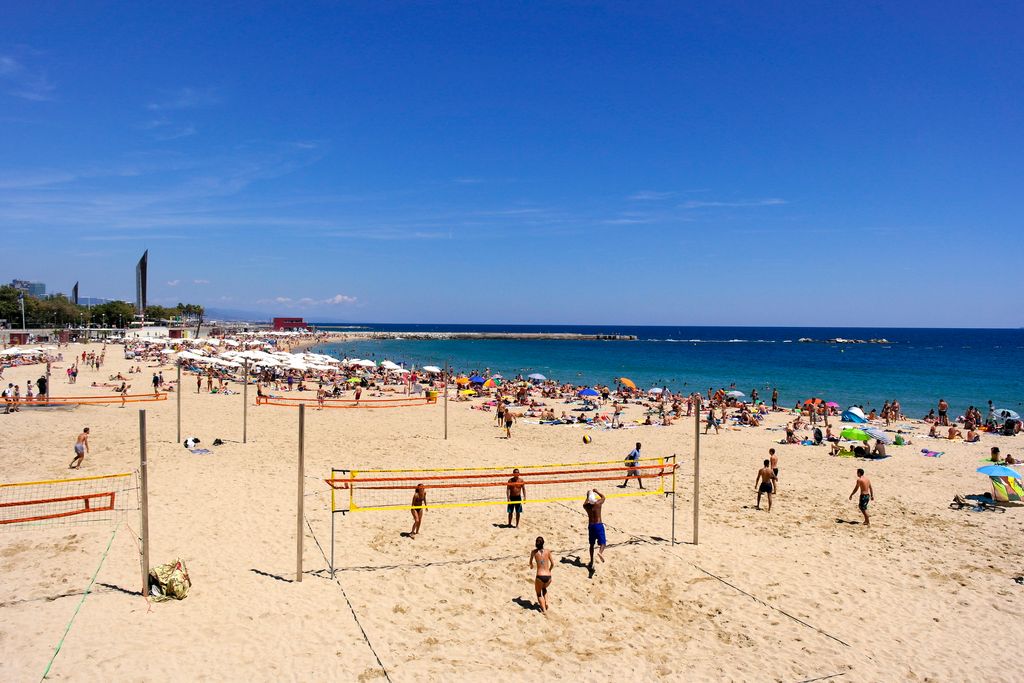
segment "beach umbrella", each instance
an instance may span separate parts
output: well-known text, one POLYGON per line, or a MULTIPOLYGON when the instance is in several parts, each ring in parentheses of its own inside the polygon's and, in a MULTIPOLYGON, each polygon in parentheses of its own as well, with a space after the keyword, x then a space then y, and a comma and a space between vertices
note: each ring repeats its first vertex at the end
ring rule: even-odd
POLYGON ((821 398, 814 397, 809 399, 805 400, 804 405, 818 405, 823 402, 821 398))
POLYGON ((867 442, 871 438, 864 430, 853 428, 846 428, 841 431, 840 437, 844 439, 867 442))
POLYGON ((380 365, 383 368, 390 370, 397 370, 402 368, 395 363, 389 360, 383 360, 380 365))
POLYGON ((887 434, 878 428, 872 427, 866 427, 860 430, 867 434, 871 437, 887 445, 891 445, 893 443, 893 439, 887 434))
POLYGON ((637 387, 635 383, 631 379, 624 377, 620 377, 618 381, 624 386, 635 390, 637 387))
POLYGON ((991 477, 1006 477, 1018 479, 1024 479, 1024 474, 1005 466, 999 465, 988 465, 990 466, 979 467, 976 471, 981 474, 991 477))
POLYGON ((577 392, 581 396, 593 397, 599 396, 599 392, 591 388, 586 388, 577 392))
POLYGON ((346 379, 347 383, 357 383, 362 381, 362 379, 357 377, 354 377, 347 380, 346 379))
POLYGON ((493 373, 491 376, 492 379, 504 379, 503 375, 499 373, 493 373))
POLYGON ((839 404, 833 401, 831 401, 826 403, 826 406, 830 408, 838 408, 839 404))
POLYGON ((470 379, 466 377, 459 377, 454 381, 459 385, 466 385, 470 383, 470 379))
POLYGON ((648 393, 653 394, 659 394, 663 393, 663 388, 661 387, 654 387, 650 389, 649 388, 648 393))
POLYGON ((501 385, 501 378, 493 377, 484 382, 483 386, 489 388, 495 388, 501 385))
POLYGON ((431 365, 423 366, 423 371, 430 373, 438 373, 442 372, 442 369, 436 366, 431 365))
POLYGON ((1020 418, 1019 414, 1013 410, 1005 409, 995 409, 994 414, 995 418, 1001 420, 1010 419, 1019 420, 1020 418))
POLYGON ((746 395, 742 392, 737 390, 733 390, 726 392, 726 396, 736 398, 743 397, 746 395))
POLYGON ((534 380, 543 381, 547 379, 548 378, 544 375, 539 373, 535 373, 528 375, 529 378, 534 380))
POLYGON ((482 377, 478 375, 474 375, 469 378, 469 382, 476 384, 483 384, 486 380, 482 377))

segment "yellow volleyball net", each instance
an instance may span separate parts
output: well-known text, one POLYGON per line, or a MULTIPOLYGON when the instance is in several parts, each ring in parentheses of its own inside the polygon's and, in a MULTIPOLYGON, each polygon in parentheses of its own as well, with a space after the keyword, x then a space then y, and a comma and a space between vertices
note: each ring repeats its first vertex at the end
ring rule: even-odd
POLYGON ((465 468, 417 469, 332 469, 330 478, 324 480, 331 488, 331 512, 384 511, 506 505, 513 497, 517 503, 530 504, 583 500, 590 488, 602 488, 607 498, 663 495, 675 491, 676 456, 639 459, 635 464, 612 460, 578 463, 465 468))
POLYGON ((138 484, 134 473, 117 474, 74 478, 0 484, 0 530, 45 526, 49 527, 91 524, 113 524, 122 520, 128 512, 139 511, 138 484))

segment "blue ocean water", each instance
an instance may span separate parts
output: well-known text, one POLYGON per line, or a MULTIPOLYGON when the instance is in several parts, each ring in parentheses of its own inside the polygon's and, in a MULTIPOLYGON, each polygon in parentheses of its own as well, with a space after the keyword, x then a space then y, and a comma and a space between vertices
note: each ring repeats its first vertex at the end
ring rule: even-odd
POLYGON ((555 379, 581 384, 613 383, 615 377, 627 376, 643 388, 666 385, 677 392, 735 386, 749 396, 753 388, 766 400, 773 386, 779 388, 781 405, 789 405, 814 395, 841 403, 880 408, 885 400, 899 399, 909 417, 921 417, 943 397, 950 403, 952 413, 959 414, 971 404, 984 408, 990 398, 997 406, 1021 411, 1024 400, 1024 329, 927 329, 696 327, 429 325, 318 325, 319 329, 454 332, 565 332, 636 335, 639 341, 481 340, 370 340, 326 345, 323 350, 334 355, 443 366, 447 359, 456 369, 499 371, 507 377, 538 372, 555 379), (801 338, 888 339, 890 344, 840 344, 798 343, 801 338))

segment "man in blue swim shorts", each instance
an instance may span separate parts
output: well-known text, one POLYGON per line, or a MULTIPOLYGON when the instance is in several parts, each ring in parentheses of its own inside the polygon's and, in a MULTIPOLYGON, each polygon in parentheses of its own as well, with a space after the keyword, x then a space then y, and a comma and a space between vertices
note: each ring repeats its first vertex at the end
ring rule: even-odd
POLYGON ((594 488, 587 493, 586 501, 583 506, 588 515, 588 532, 590 551, 590 560, 588 568, 593 571, 594 561, 594 548, 596 542, 598 546, 598 558, 604 563, 603 552, 607 544, 605 530, 602 520, 601 510, 606 497, 594 488))

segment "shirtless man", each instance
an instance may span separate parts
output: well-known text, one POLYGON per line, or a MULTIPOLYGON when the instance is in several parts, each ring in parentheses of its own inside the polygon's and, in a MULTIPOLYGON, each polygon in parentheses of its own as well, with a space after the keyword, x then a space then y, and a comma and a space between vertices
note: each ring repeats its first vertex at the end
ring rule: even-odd
POLYGON ((872 451, 873 455, 880 458, 884 458, 886 455, 886 451, 884 443, 880 440, 876 439, 875 445, 872 451))
POLYGON ((89 445, 88 441, 90 430, 87 426, 77 438, 74 448, 75 456, 69 465, 69 469, 79 469, 85 457, 89 450, 89 445))
POLYGON ((504 414, 504 424, 506 432, 506 438, 511 440, 511 427, 515 421, 516 417, 512 410, 507 407, 504 414))
POLYGON ((411 505, 412 505, 411 513, 414 521, 409 537, 414 538, 419 533, 423 515, 426 510, 426 490, 424 484, 418 484, 414 492, 411 505))
POLYGON ((772 507, 772 496, 776 479, 775 475, 771 469, 769 460, 763 460, 763 466, 758 472, 754 487, 757 491, 757 500, 755 508, 760 510, 761 495, 766 494, 768 501, 768 507, 767 511, 770 512, 772 507))
POLYGON ((583 506, 588 515, 588 532, 590 555, 589 569, 593 571, 594 563, 594 551, 595 541, 598 545, 598 559, 604 562, 603 552, 607 544, 605 529, 602 520, 602 507, 606 497, 594 488, 587 492, 586 501, 583 506))
POLYGON ((866 477, 863 469, 857 469, 857 478, 855 486, 848 499, 852 500, 853 495, 860 492, 858 506, 863 515, 865 527, 869 525, 868 505, 874 498, 872 485, 869 479, 866 477))
POLYGON ((515 528, 518 528, 519 522, 523 507, 522 502, 525 498, 525 483, 519 476, 519 468, 513 469, 513 476, 507 481, 506 493, 508 520, 508 526, 513 527, 512 522, 513 512, 515 515, 515 528))
POLYGON ((941 426, 949 426, 948 413, 948 403, 944 399, 940 399, 938 403, 938 424, 941 426))
POLYGON ((774 448, 769 448, 769 456, 770 466, 774 475, 773 488, 773 493, 778 494, 778 483, 777 479, 779 471, 778 466, 778 457, 774 448))

